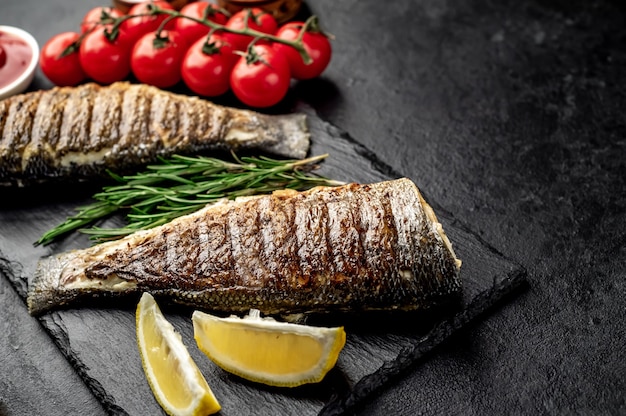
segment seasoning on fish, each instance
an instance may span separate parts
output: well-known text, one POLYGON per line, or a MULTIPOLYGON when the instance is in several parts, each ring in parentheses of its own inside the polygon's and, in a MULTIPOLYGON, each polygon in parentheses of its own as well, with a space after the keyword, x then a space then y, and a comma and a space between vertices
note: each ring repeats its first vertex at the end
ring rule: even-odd
POLYGON ((304 114, 269 115, 217 105, 199 98, 171 93, 148 85, 121 82, 106 86, 90 83, 75 87, 61 87, 14 96, 0 101, 0 185, 25 185, 55 178, 83 179, 106 174, 106 170, 124 171, 156 161, 157 157, 217 150, 260 150, 274 155, 300 159, 306 156, 310 145, 310 138, 304 114))
POLYGON ((374 184, 352 184, 336 187, 318 187, 302 192, 290 190, 220 202, 156 228, 137 232, 125 238, 84 249, 63 253, 40 260, 27 296, 30 314, 40 314, 55 308, 75 306, 91 297, 137 295, 145 291, 176 302, 207 310, 227 312, 245 312, 253 308, 271 316, 315 312, 386 310, 415 310, 427 308, 461 291, 460 262, 433 211, 410 180, 398 179, 374 184))

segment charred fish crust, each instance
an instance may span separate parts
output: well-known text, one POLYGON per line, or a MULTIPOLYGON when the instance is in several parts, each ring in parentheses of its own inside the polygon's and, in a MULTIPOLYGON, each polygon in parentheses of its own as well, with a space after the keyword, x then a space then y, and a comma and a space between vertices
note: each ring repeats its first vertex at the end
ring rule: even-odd
POLYGON ((232 262, 233 264, 232 253, 230 246, 230 233, 228 225, 223 221, 221 221, 221 214, 219 202, 216 206, 217 210, 213 212, 208 212, 204 218, 194 218, 194 225, 201 229, 198 241, 198 262, 196 265, 196 275, 205 279, 207 288, 213 288, 218 287, 223 282, 229 282, 231 278, 232 262))
POLYGON ((230 235, 232 282, 236 286, 252 288, 257 287, 272 287, 273 280, 260 258, 262 251, 262 241, 260 237, 258 203, 258 198, 253 198, 240 209, 229 209, 226 220, 230 235))
POLYGON ((362 268, 363 256, 363 250, 360 237, 361 232, 360 228, 360 224, 354 216, 358 211, 358 202, 366 203, 369 201, 359 201, 360 198, 355 198, 353 194, 353 185, 345 188, 345 196, 335 191, 324 194, 328 198, 325 200, 327 207, 329 229, 327 242, 333 257, 331 260, 335 266, 335 276, 336 284, 340 284, 351 276, 359 275, 362 268))
MULTIPOLYGON (((397 248, 394 243, 397 236, 397 231, 394 223, 390 205, 388 195, 382 194, 376 189, 368 188, 368 191, 373 193, 373 197, 369 199, 367 204, 360 204, 359 209, 361 226, 363 231, 361 235, 363 247, 363 255, 365 259, 365 268, 372 269, 379 266, 385 275, 391 275, 394 271, 394 259, 396 258, 397 248)), ((372 284, 376 287, 381 285, 372 275, 372 284)))
POLYGON ((267 115, 247 110, 223 107, 198 98, 166 92, 151 86, 121 82, 105 86, 89 83, 76 87, 61 87, 14 96, 0 101, 0 185, 24 185, 57 178, 79 180, 105 175, 107 168, 123 174, 157 160, 159 156, 167 157, 176 154, 204 153, 216 150, 261 151, 277 156, 292 158, 305 158, 311 142, 304 114, 267 115))
POLYGON ((199 255, 199 244, 198 246, 199 235, 197 227, 190 227, 179 233, 171 232, 164 236, 167 246, 164 258, 165 262, 164 267, 165 273, 175 276, 176 280, 180 283, 181 287, 193 288, 199 280, 204 278, 204 276, 194 274, 199 255), (186 242, 192 242, 190 245, 186 242))
POLYGON ((51 114, 49 108, 54 105, 58 98, 58 94, 52 94, 46 95, 40 94, 40 99, 33 119, 31 133, 31 138, 22 155, 22 169, 24 176, 28 178, 46 174, 46 167, 52 163, 54 163, 50 156, 50 146, 49 141, 50 137, 58 135, 58 121, 50 116, 51 114))
POLYGON ((22 159, 24 152, 30 141, 31 131, 33 127, 33 120, 39 100, 39 95, 33 94, 14 101, 8 100, 8 104, 5 108, 5 116, 4 127, 0 141, 0 159, 4 170, 10 174, 12 172, 21 172, 22 168, 22 159))
POLYGON ((310 288, 315 286, 317 282, 323 280, 326 273, 334 273, 334 265, 330 260, 328 237, 328 217, 327 206, 321 199, 301 197, 294 203, 295 211, 295 217, 294 221, 296 250, 297 259, 296 263, 298 267, 297 283, 303 288, 310 288))
POLYGON ((120 138, 118 142, 114 145, 112 154, 116 156, 116 163, 121 166, 122 160, 130 160, 134 164, 141 164, 143 159, 141 148, 143 144, 142 137, 149 137, 148 121, 149 115, 150 99, 148 95, 142 93, 140 89, 131 88, 124 90, 121 109, 120 138))
POLYGON ((4 131, 6 124, 6 118, 7 108, 8 108, 10 104, 9 100, 0 100, 0 142, 2 142, 2 138, 4 137, 4 131))
POLYGON ((335 188, 319 187, 304 192, 280 191, 270 195, 239 198, 233 201, 223 201, 154 229, 138 232, 123 239, 41 260, 29 292, 29 309, 33 315, 98 293, 127 294, 149 291, 195 307, 224 312, 243 312, 253 307, 269 314, 284 314, 337 311, 408 310, 427 309, 461 291, 460 263, 433 212, 410 179, 400 179, 368 185, 351 184, 335 188))
POLYGON ((10 130, 11 126, 7 126, 7 120, 10 107, 12 103, 5 99, 6 100, 0 100, 0 168, 0 179, 7 177, 11 177, 15 172, 11 168, 9 161, 11 154, 11 144, 7 137, 9 132, 4 130, 10 130))
POLYGON ((51 150, 57 147, 61 137, 61 127, 64 122, 64 114, 63 109, 70 93, 70 90, 64 89, 53 89, 47 94, 40 92, 41 98, 39 110, 42 116, 40 125, 44 131, 41 133, 42 140, 51 150))
MULTIPOLYGON (((80 88, 75 90, 71 90, 66 99, 62 109, 63 113, 59 137, 55 149, 58 157, 71 157, 76 150, 85 148, 85 151, 90 151, 86 138, 88 131, 87 125, 89 120, 85 118, 84 100, 90 95, 92 89, 80 88)), ((61 160, 61 165, 69 163, 61 160)))
POLYGON ((174 141, 178 134, 179 124, 179 106, 178 102, 167 95, 154 94, 151 98, 151 109, 150 118, 151 122, 149 123, 151 136, 161 138, 158 142, 160 148, 165 147, 174 141))
MULTIPOLYGON (((295 261, 297 254, 297 243, 295 233, 295 204, 287 204, 283 203, 285 197, 275 192, 275 198, 266 198, 258 199, 259 213, 259 235, 261 248, 259 256, 269 279, 271 279, 274 290, 283 291, 290 287, 296 287, 302 289, 308 287, 308 281, 301 271, 299 262, 295 261)), ((289 195, 298 194, 294 191, 284 191, 289 195)))
POLYGON ((99 140, 91 134, 93 119, 93 108, 95 99, 95 95, 84 91, 79 98, 82 103, 80 115, 81 117, 81 131, 80 135, 84 136, 88 149, 97 149, 99 146, 99 140))

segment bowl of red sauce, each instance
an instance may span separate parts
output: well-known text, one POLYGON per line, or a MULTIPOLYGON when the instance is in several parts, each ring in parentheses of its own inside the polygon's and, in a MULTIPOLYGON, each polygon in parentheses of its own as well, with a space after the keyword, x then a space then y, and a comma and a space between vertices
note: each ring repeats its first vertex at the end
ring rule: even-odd
POLYGON ((0 100, 15 94, 21 93, 29 86, 33 79, 38 62, 39 56, 39 46, 33 36, 27 32, 19 28, 8 26, 0 25, 0 100))

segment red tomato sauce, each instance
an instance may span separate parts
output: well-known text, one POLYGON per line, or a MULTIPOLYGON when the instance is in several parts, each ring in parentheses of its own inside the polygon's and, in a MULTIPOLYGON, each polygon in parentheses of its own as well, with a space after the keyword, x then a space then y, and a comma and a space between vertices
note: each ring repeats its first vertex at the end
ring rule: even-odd
POLYGON ((0 88, 7 86, 18 78, 27 68, 32 58, 33 53, 27 42, 14 35, 0 31, 0 88))

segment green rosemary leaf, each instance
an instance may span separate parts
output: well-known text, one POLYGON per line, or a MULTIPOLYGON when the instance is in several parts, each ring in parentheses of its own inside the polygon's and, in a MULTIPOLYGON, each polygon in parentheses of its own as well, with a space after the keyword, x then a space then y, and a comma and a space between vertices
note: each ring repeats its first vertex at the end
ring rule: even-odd
POLYGON ((233 153, 233 161, 201 156, 185 156, 175 155, 169 158, 159 158, 158 163, 147 166, 145 171, 133 175, 123 176, 108 172, 117 184, 103 187, 102 191, 93 195, 94 203, 77 209, 77 213, 43 235, 36 243, 45 245, 66 234, 76 231, 89 235, 92 241, 99 242, 114 240, 140 230, 152 228, 166 223, 180 216, 195 212, 208 204, 224 198, 233 199, 237 197, 269 193, 282 189, 305 190, 315 186, 336 186, 342 183, 317 175, 312 172, 327 155, 321 155, 302 160, 279 160, 266 157, 238 157, 233 153), (93 224, 115 213, 124 213, 127 225, 119 228, 101 228, 93 224))
POLYGON ((92 223, 96 219, 106 217, 115 212, 118 208, 106 202, 96 202, 96 203, 86 206, 78 208, 78 213, 75 215, 67 219, 61 224, 43 234, 36 243, 38 245, 45 245, 50 243, 57 238, 70 232, 79 229, 84 226, 92 223))

